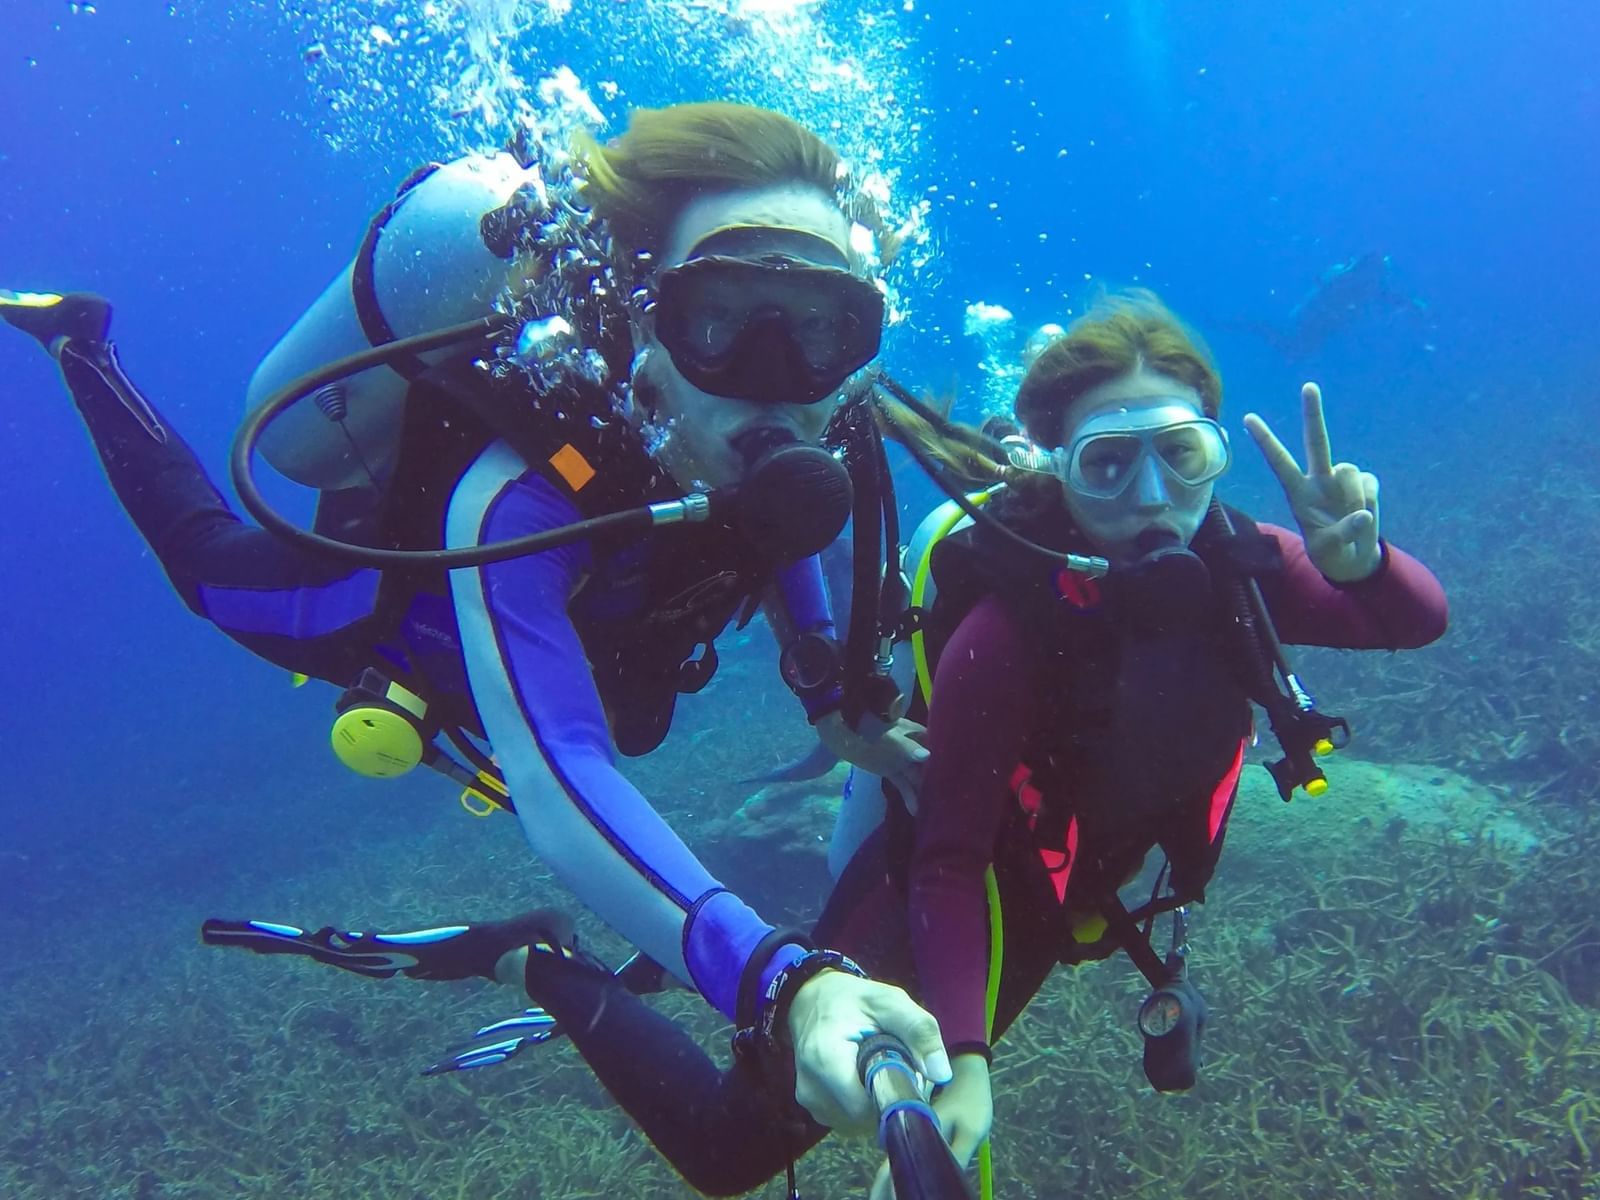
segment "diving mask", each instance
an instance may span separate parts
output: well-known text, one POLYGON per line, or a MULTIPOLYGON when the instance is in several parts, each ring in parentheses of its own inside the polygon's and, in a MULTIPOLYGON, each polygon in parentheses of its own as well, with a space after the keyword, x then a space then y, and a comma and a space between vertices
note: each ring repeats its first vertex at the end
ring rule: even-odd
POLYGON ((654 315, 656 335, 680 373, 693 386, 712 395, 773 404, 814 404, 827 397, 878 354, 884 321, 884 296, 874 284, 850 271, 843 252, 827 240, 798 231, 725 229, 700 242, 686 262, 663 272, 658 279, 654 315), (759 254, 737 253, 753 236, 762 234, 759 254))
POLYGON ((1231 463, 1231 451, 1225 430, 1215 420, 1198 414, 1192 405, 1176 400, 1098 414, 1083 423, 1069 445, 1053 452, 1054 470, 1073 491, 1088 499, 1105 501, 1120 499, 1134 481, 1154 470, 1156 482, 1186 489, 1198 489, 1223 474, 1231 463))

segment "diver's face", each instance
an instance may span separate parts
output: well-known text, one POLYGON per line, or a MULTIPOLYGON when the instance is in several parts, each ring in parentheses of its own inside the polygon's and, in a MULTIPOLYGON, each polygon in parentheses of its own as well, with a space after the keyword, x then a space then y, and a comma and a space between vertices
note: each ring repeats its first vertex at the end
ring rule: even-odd
POLYGON ((1140 369, 1092 388, 1071 405, 1064 417, 1060 457, 1067 475, 1066 503, 1076 525, 1114 565, 1138 558, 1137 539, 1152 530, 1174 535, 1186 546, 1198 531, 1212 498, 1215 477, 1226 467, 1226 439, 1222 439, 1219 462, 1215 426, 1206 421, 1199 393, 1174 378, 1140 369), (1185 476, 1206 479, 1200 483, 1186 483, 1185 476))
MULTIPOLYGON (((647 331, 637 373, 654 398, 656 420, 668 434, 658 456, 680 485, 718 487, 736 482, 744 472, 744 461, 732 444, 740 435, 760 429, 781 430, 804 442, 817 442, 840 400, 839 392, 812 404, 777 404, 714 395, 689 384, 651 331, 647 331)), ((785 231, 799 231, 826 240, 850 260, 850 223, 831 198, 809 186, 786 185, 700 197, 687 209, 669 231, 660 270, 681 265, 710 234, 737 226, 754 230, 752 247, 759 252, 761 228, 772 228, 775 250, 785 248, 785 231)))

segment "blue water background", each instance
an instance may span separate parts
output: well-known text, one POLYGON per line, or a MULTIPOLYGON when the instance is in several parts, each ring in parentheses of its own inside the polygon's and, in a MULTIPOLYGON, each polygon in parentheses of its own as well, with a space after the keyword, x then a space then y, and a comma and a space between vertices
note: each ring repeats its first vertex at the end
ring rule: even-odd
MULTIPOLYGON (((961 332, 964 306, 982 298, 1014 310, 1019 332, 1079 307, 1095 283, 1151 285, 1210 336, 1229 384, 1228 417, 1256 408, 1296 438, 1298 382, 1312 374, 1324 382, 1338 451, 1384 477, 1386 527, 1398 541, 1426 542, 1430 510, 1467 503, 1509 442, 1539 443, 1543 415, 1596 400, 1600 165, 1600 10, 1592 4, 1358 0, 1344 5, 924 2, 861 6, 902 31, 914 77, 904 101, 922 148, 901 192, 931 197, 936 267, 909 287, 914 322, 892 342, 890 366, 918 388, 979 387, 981 346, 961 332), (1311 362, 1288 362, 1247 326, 1281 319, 1328 265, 1371 248, 1387 252, 1431 310, 1425 324, 1361 326, 1311 362)), ((122 919, 147 895, 211 906, 230 888, 360 852, 363 840, 450 816, 351 785, 322 751, 329 692, 301 692, 184 611, 113 499, 51 365, 30 340, 0 329, 0 505, 11 514, 3 544, 6 767, 0 775, 0 891, 9 960, 25 924, 86 916, 122 919)), ((13 0, 0 39, 0 285, 28 289, 92 288, 114 298, 124 363, 219 477, 251 367, 350 256, 371 213, 429 148, 426 122, 401 110, 365 144, 328 145, 324 95, 307 79, 305 27, 265 5, 106 3, 92 14, 37 0, 13 0)), ((575 41, 567 56, 584 79, 603 74, 623 84, 608 113, 727 88, 575 41)), ((1269 516, 1286 517, 1251 449, 1243 445, 1232 488, 1269 516)), ((911 487, 907 512, 924 512, 932 493, 911 487)))

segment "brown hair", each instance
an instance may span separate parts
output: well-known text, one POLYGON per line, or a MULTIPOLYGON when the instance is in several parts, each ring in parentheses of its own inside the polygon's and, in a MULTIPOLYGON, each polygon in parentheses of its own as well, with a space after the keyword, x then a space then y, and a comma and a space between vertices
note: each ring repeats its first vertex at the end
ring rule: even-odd
POLYGON ((608 224, 620 251, 660 255, 667 230, 693 200, 706 191, 754 188, 786 183, 810 184, 829 196, 838 194, 844 170, 839 154, 819 137, 789 117, 771 110, 725 102, 704 102, 633 111, 626 132, 604 146, 581 133, 574 148, 586 176, 585 198, 608 224))
MULTIPOLYGON (((1140 289, 1103 299, 1038 355, 1021 386, 1016 403, 1017 414, 1034 444, 1045 447, 1058 446, 1062 417, 1068 406, 1090 388, 1144 366, 1195 388, 1206 414, 1215 417, 1221 405, 1221 380, 1203 343, 1151 292, 1140 289)), ((1047 505, 1060 499, 1059 479, 1024 452, 1014 462, 1002 457, 995 442, 970 426, 942 419, 930 421, 896 400, 885 398, 875 407, 879 423, 887 435, 913 448, 951 474, 972 484, 1005 483, 1029 505, 1047 505)))
POLYGON ((1072 403, 1092 388, 1141 368, 1171 377, 1195 389, 1207 416, 1217 417, 1222 401, 1221 378, 1204 343, 1148 290, 1139 289, 1104 298, 1037 356, 1020 387, 1015 405, 1017 415, 1032 441, 1043 447, 1059 446, 1063 417, 1072 403))
POLYGON ((1060 486, 1057 477, 1034 466, 1020 466, 1008 461, 1004 447, 978 429, 952 420, 935 405, 925 400, 926 417, 892 396, 880 396, 874 406, 874 417, 885 435, 906 446, 918 460, 925 458, 961 484, 983 487, 1002 482, 1030 503, 1048 503, 1059 496, 1060 486))

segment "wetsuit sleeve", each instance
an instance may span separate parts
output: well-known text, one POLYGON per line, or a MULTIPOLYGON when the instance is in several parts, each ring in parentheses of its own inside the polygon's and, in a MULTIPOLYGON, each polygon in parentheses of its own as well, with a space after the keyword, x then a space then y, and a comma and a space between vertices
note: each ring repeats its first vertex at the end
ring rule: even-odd
POLYGON ((986 1047, 985 1006, 989 939, 985 876, 1010 805, 1010 774, 1021 757, 1034 691, 1025 641, 1016 623, 993 597, 982 600, 962 621, 939 658, 928 722, 929 763, 919 799, 908 903, 913 949, 923 1003, 938 1020, 948 1048, 954 1053, 986 1047))
MULTIPOLYGON (((474 700, 532 848, 568 888, 606 923, 734 1019, 741 990, 760 986, 801 952, 798 946, 783 944, 745 978, 745 969, 773 928, 710 875, 631 783, 618 771, 604 711, 567 607, 588 562, 587 547, 578 544, 452 574, 452 591, 474 700)), ((459 482, 450 501, 446 536, 451 547, 476 545, 569 524, 579 518, 572 504, 502 444, 482 454, 459 482)))
POLYGON ((351 628, 374 613, 379 573, 349 567, 307 553, 263 529, 241 522, 216 488, 191 449, 123 373, 112 344, 71 341, 62 349, 59 366, 93 441, 112 488, 186 605, 256 654, 288 670, 339 680, 353 677, 363 664, 350 652, 351 628))
POLYGON ((1281 639, 1286 643, 1357 649, 1401 649, 1425 646, 1443 635, 1448 622, 1448 606, 1442 586, 1425 565, 1384 541, 1379 568, 1370 577, 1352 584, 1337 584, 1325 578, 1310 560, 1302 537, 1286 528, 1262 523, 1259 530, 1278 541, 1286 567, 1280 576, 1262 581, 1262 592, 1281 639))

